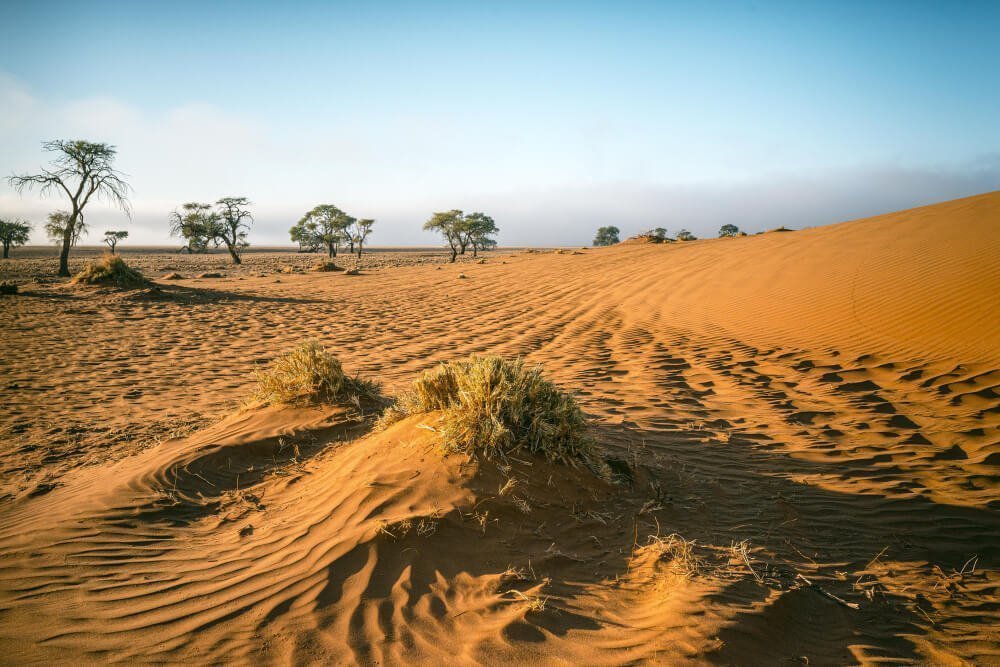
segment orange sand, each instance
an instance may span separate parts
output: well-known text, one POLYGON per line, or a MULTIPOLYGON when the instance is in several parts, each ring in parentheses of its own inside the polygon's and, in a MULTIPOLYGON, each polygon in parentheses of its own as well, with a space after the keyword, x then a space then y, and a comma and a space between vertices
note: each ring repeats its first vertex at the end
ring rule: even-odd
POLYGON ((119 292, 32 284, 0 302, 0 330, 4 341, 0 403, 0 663, 95 661, 279 663, 527 662, 568 664, 661 663, 818 664, 893 661, 951 664, 1000 662, 1000 192, 894 214, 787 234, 490 258, 483 264, 389 267, 354 276, 320 273, 160 281, 161 291, 119 292), (525 459, 508 469, 439 453, 427 418, 413 417, 373 434, 369 420, 347 407, 236 409, 251 390, 251 369, 307 337, 319 338, 352 371, 383 380, 391 393, 437 362, 474 353, 524 355, 579 398, 619 478, 612 485, 587 472, 525 459), (647 546, 651 534, 692 540, 695 564, 647 546))

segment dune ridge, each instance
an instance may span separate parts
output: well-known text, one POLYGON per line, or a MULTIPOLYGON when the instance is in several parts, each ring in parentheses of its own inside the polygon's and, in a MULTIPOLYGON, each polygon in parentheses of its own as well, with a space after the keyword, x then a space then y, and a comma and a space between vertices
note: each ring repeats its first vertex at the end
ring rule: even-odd
POLYGON ((3 360, 0 535, 0 661, 11 664, 76 660, 401 663, 430 661, 579 663, 916 662, 999 662, 1000 403, 1000 191, 960 200, 821 228, 741 238, 491 257, 483 264, 389 268, 352 279, 326 274, 161 283, 159 292, 83 292, 35 284, 0 308, 0 323, 17 360, 3 360), (226 416, 249 393, 252 369, 306 337, 319 339, 350 368, 398 392, 424 369, 473 353, 523 355, 579 399, 617 479, 611 484, 589 472, 527 459, 507 468, 438 451, 432 416, 412 416, 379 433, 352 408, 254 408, 226 416), (690 541, 694 562, 654 547, 671 533, 690 541))

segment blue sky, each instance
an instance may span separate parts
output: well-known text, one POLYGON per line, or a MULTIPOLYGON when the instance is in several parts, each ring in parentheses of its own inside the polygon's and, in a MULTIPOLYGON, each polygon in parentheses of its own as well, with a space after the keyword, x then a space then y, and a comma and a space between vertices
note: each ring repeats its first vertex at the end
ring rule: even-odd
MULTIPOLYGON (((39 143, 50 138, 83 138, 116 144, 134 189, 134 220, 96 207, 89 217, 93 243, 106 228, 128 228, 136 242, 166 243, 166 213, 185 201, 245 194, 257 204, 252 243, 287 243, 287 227, 316 203, 333 203, 358 216, 378 219, 374 244, 434 244, 419 228, 434 209, 484 210, 496 217, 505 244, 583 244, 604 224, 617 224, 627 234, 658 225, 712 236, 727 221, 750 229, 823 224, 1000 188, 1000 3, 813 3, 483 3, 38 3, 6 8, 0 34, 0 173, 34 170, 46 160, 39 143)), ((0 215, 20 215, 39 222, 61 202, 28 194, 20 198, 4 184, 0 186, 0 215)))

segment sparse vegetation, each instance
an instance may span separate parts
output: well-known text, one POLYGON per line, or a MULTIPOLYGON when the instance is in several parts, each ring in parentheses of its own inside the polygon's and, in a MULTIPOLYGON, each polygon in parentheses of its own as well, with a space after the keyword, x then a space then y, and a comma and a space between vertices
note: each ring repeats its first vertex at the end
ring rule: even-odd
POLYGON ((0 284, 0 295, 16 295, 18 292, 18 286, 15 282, 3 281, 0 284))
MULTIPOLYGON (((70 224, 70 214, 64 211, 56 211, 49 214, 45 226, 46 234, 50 241, 60 246, 64 241, 66 231, 70 224)), ((87 235, 88 231, 87 227, 81 215, 77 220, 70 235, 70 247, 75 247, 83 236, 87 235)))
POLYGON ((124 289, 133 289, 147 286, 149 282, 141 273, 129 267, 120 256, 106 254, 99 260, 90 263, 71 280, 72 284, 113 286, 124 289))
POLYGON ((734 237, 740 235, 740 229, 735 225, 730 223, 726 223, 720 228, 719 235, 720 238, 727 237, 734 237))
POLYGON ((334 261, 321 261, 314 264, 310 267, 310 270, 316 272, 328 272, 343 271, 345 268, 338 266, 334 261))
POLYGON ((362 255, 362 251, 364 243, 372 230, 375 220, 371 219, 362 219, 355 222, 351 238, 355 247, 356 245, 357 255, 360 259, 362 255))
POLYGON ((557 462, 574 465, 581 463, 596 466, 595 447, 587 432, 587 423, 574 398, 544 378, 540 368, 526 366, 523 360, 497 357, 472 357, 466 360, 449 362, 423 374, 383 417, 383 425, 408 415, 442 411, 441 425, 438 430, 448 450, 502 460, 512 453, 523 450, 557 462))
POLYGON ((189 202, 182 205, 181 211, 175 210, 168 215, 171 236, 178 236, 183 238, 186 242, 179 252, 186 250, 190 253, 204 253, 208 251, 212 229, 216 223, 216 214, 211 211, 211 205, 197 202, 189 202))
POLYGON ((252 203, 245 197, 224 197, 216 202, 218 209, 218 223, 212 229, 212 240, 218 245, 224 244, 229 252, 234 264, 242 264, 241 255, 243 251, 249 244, 246 239, 250 224, 254 221, 247 207, 252 203))
POLYGON ((608 246, 620 243, 620 230, 615 226, 605 226, 599 228, 593 241, 592 245, 596 247, 608 246))
POLYGON ((678 241, 690 241, 697 240, 697 237, 692 233, 685 229, 682 229, 677 233, 676 237, 678 241))
POLYGON ((9 219, 11 220, 0 219, 0 242, 3 246, 3 259, 8 259, 11 247, 18 247, 26 244, 30 238, 31 226, 27 221, 19 219, 9 219))
POLYGON ((347 400, 376 399, 381 391, 378 383, 356 377, 352 378, 345 374, 338 359, 324 348, 318 341, 310 340, 279 356, 265 369, 255 371, 258 386, 252 398, 265 404, 309 405, 347 400))
POLYGON ((481 212, 476 212, 465 214, 460 210, 455 209, 448 211, 434 213, 431 219, 425 223, 423 229, 427 231, 434 231, 441 234, 445 239, 451 251, 451 262, 455 262, 458 254, 465 254, 468 247, 472 246, 474 256, 478 256, 478 251, 491 248, 496 246, 496 241, 492 237, 498 233, 499 229, 492 218, 481 212))
POLYGON ((660 227, 654 229, 648 230, 638 235, 641 238, 654 243, 663 243, 668 241, 667 229, 660 227))
POLYGON ((109 246, 111 254, 115 254, 117 243, 128 237, 129 233, 126 231, 106 231, 104 235, 104 242, 109 246))
POLYGON ((37 187, 42 195, 54 192, 67 195, 70 206, 62 231, 59 275, 69 277, 68 261, 70 250, 78 234, 78 225, 82 225, 84 210, 93 197, 104 198, 120 208, 129 216, 130 206, 127 196, 130 188, 113 165, 117 152, 114 146, 102 143, 93 143, 81 140, 69 141, 56 140, 43 143, 43 149, 56 154, 51 168, 43 168, 40 174, 17 175, 9 177, 8 182, 19 192, 37 187))
POLYGON ((216 201, 217 211, 213 211, 210 204, 191 202, 183 204, 180 211, 175 210, 169 215, 170 235, 183 237, 187 243, 181 248, 180 253, 186 249, 191 253, 202 253, 207 252, 210 243, 215 247, 225 245, 231 256, 233 263, 238 265, 242 263, 241 254, 249 244, 246 239, 250 225, 253 221, 251 213, 245 208, 251 204, 246 197, 226 197, 216 201))
POLYGON ((663 537, 656 535, 650 535, 647 543, 642 549, 652 552, 658 560, 667 563, 672 574, 684 579, 689 579, 701 573, 707 566, 706 561, 696 554, 694 548, 694 542, 686 540, 680 535, 674 533, 663 537))
POLYGON ((301 248, 316 252, 323 248, 327 250, 328 257, 335 258, 340 247, 349 237, 348 229, 356 220, 334 205, 323 204, 315 207, 306 213, 289 231, 291 240, 298 243, 301 248))

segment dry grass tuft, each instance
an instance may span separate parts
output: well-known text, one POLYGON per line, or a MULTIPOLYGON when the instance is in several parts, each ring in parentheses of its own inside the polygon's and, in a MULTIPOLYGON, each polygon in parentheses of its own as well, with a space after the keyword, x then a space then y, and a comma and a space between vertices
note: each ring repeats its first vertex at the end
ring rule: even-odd
POLYGON ((319 261, 311 266, 309 270, 316 272, 327 272, 344 271, 345 269, 339 266, 333 261, 319 261))
POLYGON ((409 415, 439 411, 443 412, 442 425, 438 429, 447 448, 452 451, 502 460, 517 450, 543 456, 551 461, 575 465, 582 462, 599 469, 593 441, 588 437, 586 421, 574 398, 544 378, 539 367, 527 367, 522 359, 511 360, 498 357, 471 357, 466 360, 450 362, 424 373, 383 417, 383 426, 409 415))
POLYGON ((148 286, 149 282, 141 273, 129 267, 121 257, 116 255, 105 254, 101 259, 89 264, 71 280, 71 284, 78 285, 111 285, 125 289, 130 289, 148 286))
POLYGON ((357 403, 362 399, 377 399, 381 390, 377 382, 346 376, 338 359, 327 351, 318 341, 310 340, 276 358, 266 369, 254 371, 258 386, 253 398, 266 404, 309 405, 348 399, 357 403))
POLYGON ((668 564, 672 574, 684 579, 690 579, 703 572, 707 566, 707 562, 694 552, 695 542, 685 540, 681 535, 674 533, 663 537, 653 535, 649 536, 647 545, 641 549, 651 551, 657 559, 668 564))

